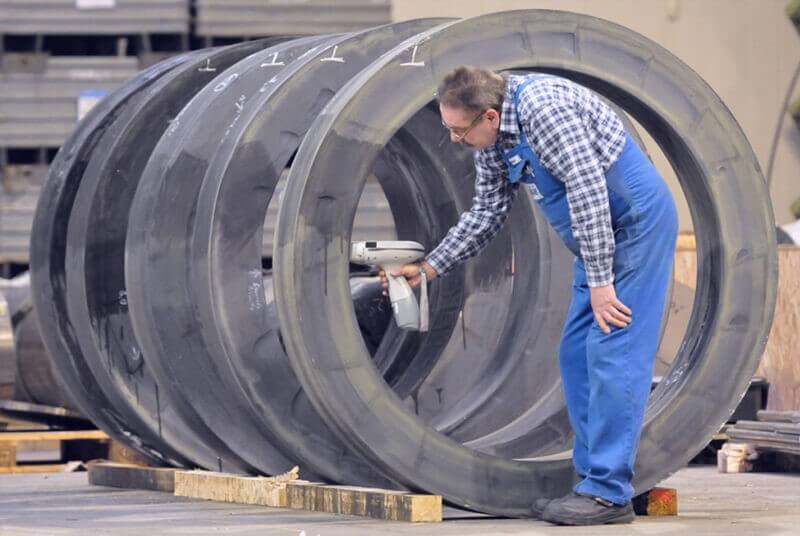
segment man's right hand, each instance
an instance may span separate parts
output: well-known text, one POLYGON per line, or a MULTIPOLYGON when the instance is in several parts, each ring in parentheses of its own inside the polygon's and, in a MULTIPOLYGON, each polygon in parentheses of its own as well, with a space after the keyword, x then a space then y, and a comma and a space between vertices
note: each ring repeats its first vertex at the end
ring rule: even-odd
POLYGON ((606 335, 611 332, 610 324, 619 328, 624 328, 628 326, 632 320, 632 311, 622 302, 617 297, 613 283, 608 285, 599 287, 590 287, 590 301, 596 321, 601 329, 606 335))
MULTIPOLYGON (((429 282, 438 276, 438 274, 434 268, 428 263, 423 261, 422 263, 413 263, 404 265, 401 269, 393 271, 392 275, 397 276, 403 275, 407 280, 411 288, 416 288, 420 286, 422 278, 419 271, 421 265, 425 271, 429 282)), ((388 282, 385 271, 382 269, 379 273, 380 279, 384 289, 384 294, 385 296, 388 289, 388 282)))

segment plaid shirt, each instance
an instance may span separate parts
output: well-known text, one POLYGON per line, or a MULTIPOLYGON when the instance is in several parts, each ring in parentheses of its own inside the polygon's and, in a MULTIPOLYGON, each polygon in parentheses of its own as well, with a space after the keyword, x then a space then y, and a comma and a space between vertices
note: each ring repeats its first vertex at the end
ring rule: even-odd
MULTIPOLYGON (((588 286, 595 287, 614 282, 613 259, 615 249, 605 173, 620 155, 625 142, 625 128, 614 111, 588 89, 562 78, 550 76, 533 81, 520 94, 518 110, 514 106, 515 91, 525 76, 508 76, 497 144, 507 151, 520 143, 519 123, 522 124, 531 147, 545 167, 557 178, 565 183, 573 233, 586 269, 588 286)), ((427 256, 426 261, 442 276, 457 264, 479 253, 501 228, 510 211, 519 185, 508 182, 506 165, 501 154, 494 145, 475 153, 475 194, 471 209, 463 214, 441 243, 427 256)))

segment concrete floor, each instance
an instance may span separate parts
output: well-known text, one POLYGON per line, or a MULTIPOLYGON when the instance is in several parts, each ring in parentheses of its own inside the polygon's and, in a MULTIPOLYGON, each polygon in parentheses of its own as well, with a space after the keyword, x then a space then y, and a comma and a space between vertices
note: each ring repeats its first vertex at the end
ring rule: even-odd
POLYGON ((679 516, 668 518, 639 517, 633 525, 577 528, 556 527, 540 521, 486 518, 452 509, 446 509, 446 520, 439 524, 420 524, 392 523, 360 518, 218 503, 174 497, 164 493, 122 490, 88 486, 86 473, 11 475, 0 475, 0 535, 79 535, 235 534, 327 536, 398 535, 493 535, 604 534, 759 535, 800 534, 800 474, 772 473, 719 474, 713 466, 685 468, 662 484, 677 488, 679 495, 679 516))

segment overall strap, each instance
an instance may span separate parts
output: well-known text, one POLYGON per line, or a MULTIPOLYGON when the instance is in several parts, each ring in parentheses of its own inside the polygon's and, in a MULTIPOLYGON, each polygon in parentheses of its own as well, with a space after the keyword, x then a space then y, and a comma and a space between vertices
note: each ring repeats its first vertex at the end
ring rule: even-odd
POLYGON ((523 126, 519 120, 519 99, 523 90, 534 81, 549 77, 549 75, 541 74, 535 74, 527 77, 525 81, 523 82, 516 88, 514 98, 514 108, 517 114, 517 123, 519 128, 521 141, 526 145, 529 145, 523 126))
MULTIPOLYGON (((514 109, 517 114, 517 122, 519 129, 521 142, 528 146, 529 144, 522 125, 519 121, 519 97, 521 93, 528 85, 537 80, 548 77, 551 75, 539 74, 535 74, 527 76, 526 80, 519 84, 514 93, 514 109)), ((496 148, 502 155, 504 152, 498 141, 495 145, 496 148)))

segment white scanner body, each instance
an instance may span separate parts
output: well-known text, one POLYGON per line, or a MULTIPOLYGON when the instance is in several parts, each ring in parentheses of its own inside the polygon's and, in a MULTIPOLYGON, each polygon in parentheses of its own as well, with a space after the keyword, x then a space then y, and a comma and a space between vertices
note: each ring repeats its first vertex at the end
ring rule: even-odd
POLYGON ((415 262, 424 256, 424 248, 420 243, 413 241, 365 241, 353 243, 351 247, 351 262, 362 265, 383 267, 388 281, 389 295, 396 323, 401 329, 415 331, 420 330, 420 309, 415 295, 404 276, 393 276, 391 272, 406 264, 415 262))

